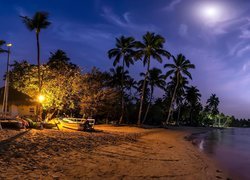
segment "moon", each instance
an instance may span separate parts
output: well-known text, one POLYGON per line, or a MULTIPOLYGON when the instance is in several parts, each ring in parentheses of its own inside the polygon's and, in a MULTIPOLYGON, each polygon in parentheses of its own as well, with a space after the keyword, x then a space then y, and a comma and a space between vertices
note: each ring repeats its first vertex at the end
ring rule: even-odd
POLYGON ((218 3, 209 3, 199 2, 201 3, 196 6, 196 17, 197 17, 202 21, 207 24, 214 24, 220 22, 224 20, 228 17, 228 13, 227 12, 224 4, 218 3))
POLYGON ((213 20, 216 20, 220 18, 220 12, 221 12, 219 7, 218 6, 210 5, 206 5, 208 6, 204 6, 202 10, 202 15, 206 18, 213 20))

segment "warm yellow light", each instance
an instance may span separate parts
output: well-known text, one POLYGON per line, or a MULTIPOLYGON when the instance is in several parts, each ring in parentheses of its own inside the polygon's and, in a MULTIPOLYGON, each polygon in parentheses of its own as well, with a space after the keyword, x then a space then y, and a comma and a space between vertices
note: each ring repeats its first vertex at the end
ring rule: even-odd
POLYGON ((12 45, 13 44, 9 43, 5 45, 8 47, 11 47, 12 45))
POLYGON ((38 99, 41 104, 45 99, 46 98, 42 95, 40 95, 39 94, 38 99))

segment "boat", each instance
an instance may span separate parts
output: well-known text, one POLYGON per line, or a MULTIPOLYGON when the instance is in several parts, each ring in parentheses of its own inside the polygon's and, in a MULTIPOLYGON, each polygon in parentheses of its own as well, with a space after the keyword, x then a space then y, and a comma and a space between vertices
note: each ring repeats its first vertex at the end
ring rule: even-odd
POLYGON ((86 131, 90 130, 94 128, 95 120, 96 119, 91 119, 75 118, 59 118, 58 120, 58 124, 57 124, 59 127, 59 129, 63 127, 64 128, 76 130, 81 131, 86 131))

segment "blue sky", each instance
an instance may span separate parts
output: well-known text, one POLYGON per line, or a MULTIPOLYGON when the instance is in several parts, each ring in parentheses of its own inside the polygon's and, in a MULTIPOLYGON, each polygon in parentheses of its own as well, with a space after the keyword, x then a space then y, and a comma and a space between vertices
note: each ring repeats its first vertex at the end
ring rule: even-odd
MULTIPOLYGON (((20 20, 19 15, 24 15, 31 16, 37 11, 45 11, 49 12, 52 24, 48 29, 41 32, 41 50, 42 62, 46 62, 51 52, 60 49, 66 51, 71 60, 87 71, 95 66, 107 71, 112 65, 112 61, 107 58, 107 51, 114 46, 115 38, 121 35, 132 36, 139 40, 146 31, 152 31, 160 34, 166 38, 165 48, 174 55, 182 53, 192 62, 196 65, 196 69, 192 71, 193 77, 191 84, 197 86, 200 90, 202 94, 202 102, 204 103, 211 93, 216 93, 219 97, 221 102, 220 109, 224 113, 241 118, 250 118, 250 73, 250 16, 249 12, 250 6, 250 1, 246 0, 154 0, 138 0, 134 1, 122 0, 84 0, 80 1, 58 0, 0 0, 0 19, 1 23, 0 34, 0 39, 13 43, 11 60, 27 60, 32 63, 36 63, 36 54, 35 33, 27 30, 20 20)), ((139 72, 144 71, 143 63, 137 62, 130 70, 132 76, 138 77, 139 72)), ((0 76, 2 76, 5 70, 6 60, 6 55, 0 55, 0 76)), ((164 65, 154 62, 152 66, 161 68, 164 65)), ((158 90, 156 96, 162 93, 158 90)))

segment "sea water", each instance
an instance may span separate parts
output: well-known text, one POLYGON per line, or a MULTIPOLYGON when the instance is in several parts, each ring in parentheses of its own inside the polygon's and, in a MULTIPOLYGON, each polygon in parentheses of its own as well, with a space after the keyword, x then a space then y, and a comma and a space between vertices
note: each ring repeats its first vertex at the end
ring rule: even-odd
POLYGON ((250 179, 250 128, 229 128, 227 129, 216 129, 210 132, 200 141, 199 145, 199 149, 204 152, 216 159, 219 164, 231 175, 233 179, 250 179))

